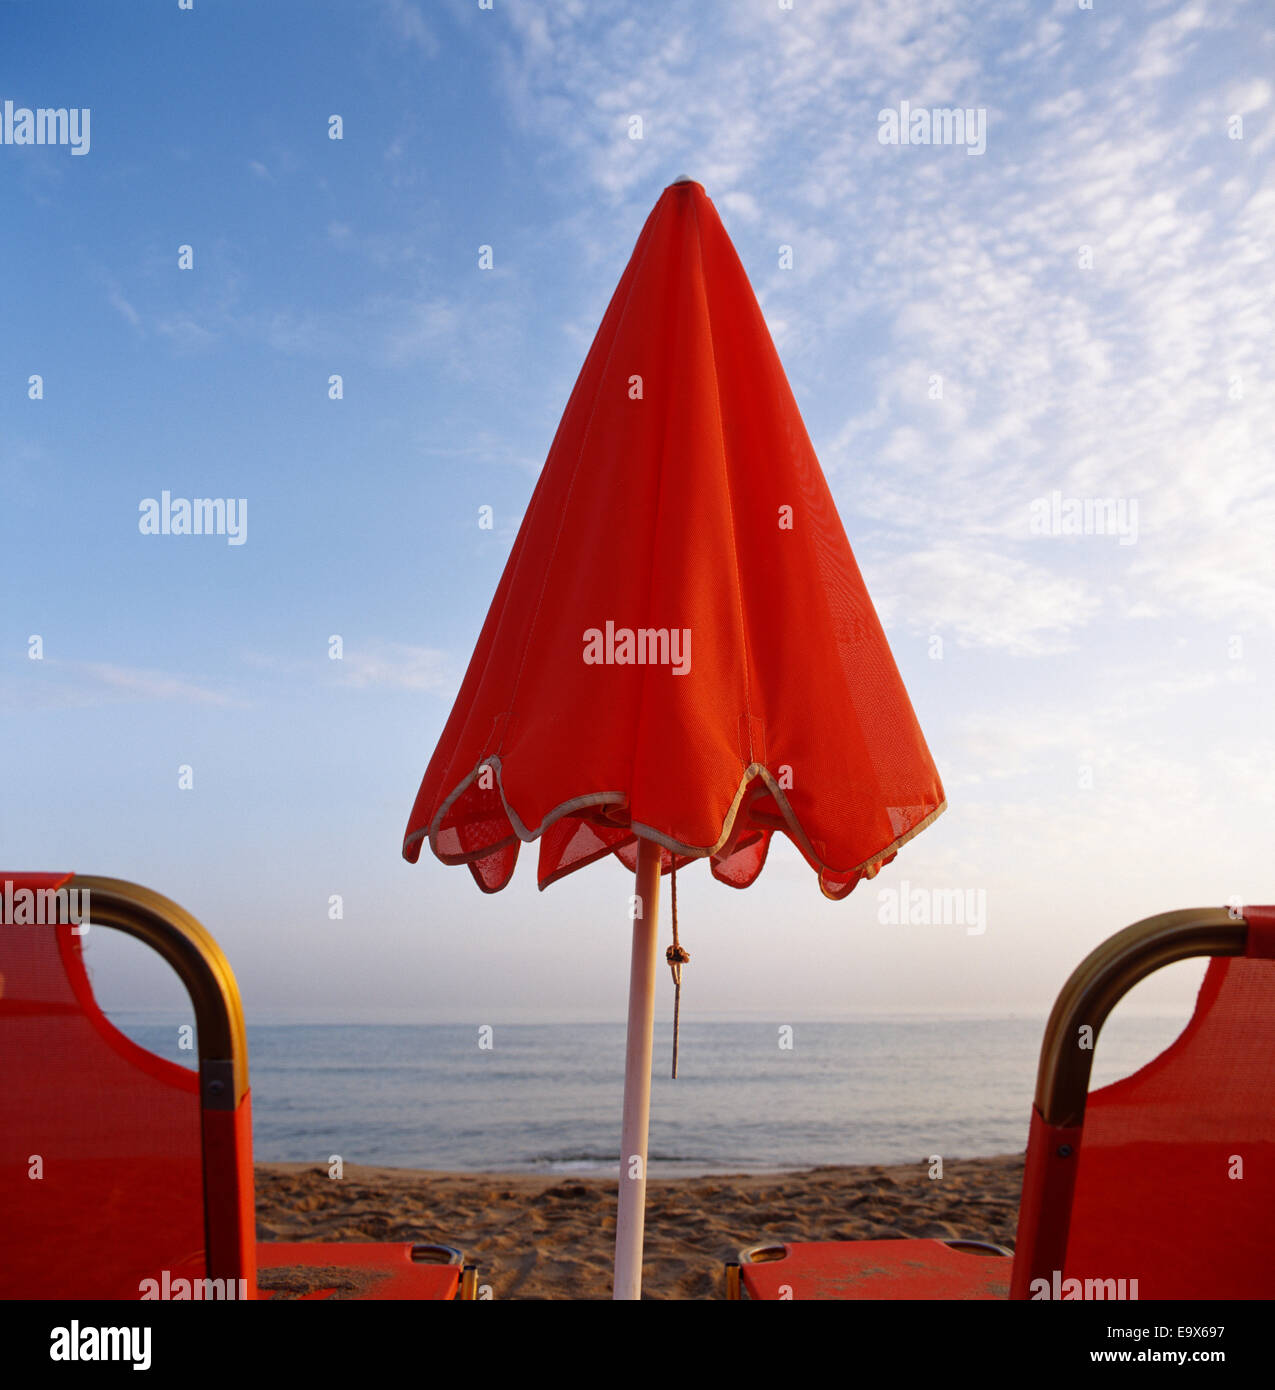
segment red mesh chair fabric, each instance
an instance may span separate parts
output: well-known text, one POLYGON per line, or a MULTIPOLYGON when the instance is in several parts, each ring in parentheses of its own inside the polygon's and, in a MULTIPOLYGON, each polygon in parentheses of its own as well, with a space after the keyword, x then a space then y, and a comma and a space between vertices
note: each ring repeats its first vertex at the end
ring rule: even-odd
POLYGON ((1012 1261, 1004 1256, 953 1247, 937 1239, 813 1242, 786 1245, 784 1258, 741 1266, 741 1279, 750 1299, 757 1301, 808 1300, 1005 1300, 1008 1291, 1012 1261))

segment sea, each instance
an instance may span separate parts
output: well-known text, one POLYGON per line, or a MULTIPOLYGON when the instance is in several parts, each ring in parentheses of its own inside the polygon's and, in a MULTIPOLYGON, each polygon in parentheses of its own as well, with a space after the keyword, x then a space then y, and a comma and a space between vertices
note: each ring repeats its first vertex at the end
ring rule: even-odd
MULTIPOLYGON (((914 1018, 910 1016, 791 1024, 696 1021, 682 1026, 678 1080, 669 1078, 670 1039, 657 1030, 651 1103, 649 1175, 660 1177, 795 1170, 823 1165, 900 1163, 1021 1152, 1026 1141, 1044 1018, 914 1018)), ((476 1025, 351 1025, 259 1024, 248 1029, 256 1161, 343 1162, 440 1170, 617 1175, 625 1042, 622 1023, 497 1025, 485 1033, 476 1025)), ((1094 1086, 1114 1080, 1152 1059, 1182 1028, 1180 1016, 1113 1019, 1095 1051, 1094 1086)), ((148 1049, 189 1067, 176 1027, 137 1016, 112 1016, 117 1025, 148 1049)))

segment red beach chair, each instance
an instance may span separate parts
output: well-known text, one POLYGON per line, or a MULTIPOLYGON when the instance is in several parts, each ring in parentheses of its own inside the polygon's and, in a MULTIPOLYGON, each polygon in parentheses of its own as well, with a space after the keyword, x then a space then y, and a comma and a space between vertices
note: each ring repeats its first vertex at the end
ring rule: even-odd
POLYGON ((1069 978, 1052 1011, 1043 1043, 1027 1151, 1015 1253, 1010 1259, 976 1243, 915 1240, 790 1244, 753 1247, 727 1267, 727 1297, 776 1298, 1255 1299, 1275 1297, 1275 907, 1253 907, 1237 918, 1224 909, 1192 909, 1161 914, 1130 926, 1095 949, 1069 978), (1130 1077, 1088 1093, 1094 1043, 1113 1006, 1137 982, 1166 964, 1196 956, 1212 957, 1186 1030, 1161 1054, 1130 1077))
POLYGON ((0 1286, 0 1299, 269 1298, 451 1299, 476 1297, 476 1274, 451 1247, 426 1244, 275 1244, 255 1241, 250 1102, 243 1018, 234 974, 215 941, 195 919, 159 894, 118 880, 62 874, 0 875, 0 1286), (195 1008, 198 1073, 138 1047, 106 1019, 92 994, 76 926, 35 924, 37 895, 59 889, 91 894, 91 930, 114 927, 142 940, 166 959, 184 983, 195 1008))

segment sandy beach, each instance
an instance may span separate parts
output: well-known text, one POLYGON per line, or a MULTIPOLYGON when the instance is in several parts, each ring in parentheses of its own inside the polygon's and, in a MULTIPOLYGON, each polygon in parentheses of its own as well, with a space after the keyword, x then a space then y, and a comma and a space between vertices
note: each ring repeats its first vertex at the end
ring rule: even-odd
MULTIPOLYGON (((313 1164, 257 1164, 258 1238, 265 1240, 432 1240, 460 1246, 496 1299, 609 1299, 617 1201, 614 1179, 436 1172, 349 1166, 340 1181, 313 1164)), ((653 1180, 648 1184, 644 1298, 701 1299, 722 1297, 722 1264, 743 1246, 767 1239, 815 1240, 962 1236, 1013 1245, 1023 1170, 1022 1155, 946 1160, 943 1179, 931 1180, 926 1165, 827 1167, 777 1174, 653 1180)))

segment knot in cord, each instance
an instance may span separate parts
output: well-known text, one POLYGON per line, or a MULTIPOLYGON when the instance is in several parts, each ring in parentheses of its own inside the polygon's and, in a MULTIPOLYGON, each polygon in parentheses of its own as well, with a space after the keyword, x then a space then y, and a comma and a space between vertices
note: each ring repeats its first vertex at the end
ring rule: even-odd
POLYGON ((670 884, 671 888, 671 911, 673 944, 666 949, 666 960, 670 967, 675 988, 672 1064, 672 1078, 677 1080, 680 1019, 680 1000, 682 976, 682 965, 689 962, 691 956, 680 944, 678 936, 677 893, 676 884, 676 854, 671 852, 670 884))

